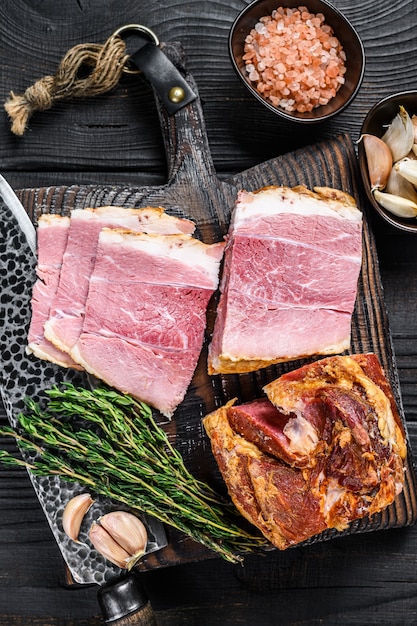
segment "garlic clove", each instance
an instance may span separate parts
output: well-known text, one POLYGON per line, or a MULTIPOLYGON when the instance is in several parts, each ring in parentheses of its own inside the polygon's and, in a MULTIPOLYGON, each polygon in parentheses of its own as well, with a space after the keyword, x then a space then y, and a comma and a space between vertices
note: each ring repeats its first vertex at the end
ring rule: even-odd
POLYGON ((406 198, 411 201, 417 203, 417 191, 414 185, 400 174, 395 166, 394 166, 389 176, 385 190, 388 193, 406 198))
POLYGON ((407 180, 414 185, 417 185, 417 160, 412 159, 408 158, 404 158, 396 163, 395 164, 395 170, 402 176, 407 180))
POLYGON ((408 113, 404 107, 400 106, 399 112, 394 118, 388 127, 381 139, 387 144, 392 154, 393 161, 395 162, 405 157, 411 151, 414 141, 414 126, 408 113))
POLYGON ((406 218, 412 218, 417 216, 417 204, 405 198, 392 194, 380 191, 376 189, 373 193, 375 199, 382 207, 399 217, 406 218))
POLYGON ((63 513, 62 524, 65 534, 74 541, 78 542, 78 538, 82 521, 85 515, 93 503, 94 501, 89 493, 83 493, 71 498, 66 505, 63 513))
POLYGON ((96 550, 112 563, 123 569, 126 569, 128 563, 131 558, 131 554, 116 542, 106 529, 96 522, 93 522, 89 532, 89 538, 96 550))
POLYGON ((131 555, 128 565, 129 570, 145 552, 148 538, 146 528, 140 519, 133 514, 125 511, 113 511, 101 517, 99 521, 100 525, 111 535, 113 539, 131 555))
POLYGON ((383 189, 386 184, 392 168, 393 162, 391 151, 385 142, 378 137, 370 134, 363 134, 360 139, 363 143, 366 156, 371 189, 383 189))

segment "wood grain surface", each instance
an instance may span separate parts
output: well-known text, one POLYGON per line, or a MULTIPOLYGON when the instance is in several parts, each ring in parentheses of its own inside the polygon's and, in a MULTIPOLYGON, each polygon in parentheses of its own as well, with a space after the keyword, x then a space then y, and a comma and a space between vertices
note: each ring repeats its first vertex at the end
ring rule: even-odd
MULTIPOLYGON (((103 42, 121 24, 139 21, 155 30, 162 42, 180 41, 186 52, 188 65, 200 92, 211 155, 219 178, 224 180, 282 154, 346 133, 356 142, 365 113, 380 97, 406 89, 417 89, 417 10, 412 0, 371 2, 340 0, 333 2, 354 23, 364 43, 367 61, 363 87, 349 108, 330 122, 307 128, 281 122, 250 99, 230 67, 227 50, 227 35, 234 18, 247 2, 148 1, 66 0, 3 0, 0 6, 0 96, 3 102, 11 89, 19 94, 38 77, 53 73, 61 57, 72 45, 87 41, 103 42)), ((328 625, 413 624, 417 621, 417 529, 410 527, 348 537, 295 550, 245 559, 245 567, 228 565, 217 559, 144 573, 142 577, 161 625, 221 625, 324 624, 328 625)), ((141 79, 125 76, 116 91, 95 98, 59 103, 50 110, 35 114, 23 139, 12 136, 5 112, 0 118, 0 171, 16 189, 74 184, 161 185, 167 177, 164 147, 151 89, 141 79)), ((65 568, 25 471, 0 470, 0 626, 94 626, 100 623, 94 588, 76 588, 67 584, 65 568)), ((417 319, 416 309, 417 283, 416 241, 413 236, 398 233, 371 217, 371 224, 376 240, 385 299, 394 344, 404 408, 413 449, 417 451, 416 415, 417 319)))

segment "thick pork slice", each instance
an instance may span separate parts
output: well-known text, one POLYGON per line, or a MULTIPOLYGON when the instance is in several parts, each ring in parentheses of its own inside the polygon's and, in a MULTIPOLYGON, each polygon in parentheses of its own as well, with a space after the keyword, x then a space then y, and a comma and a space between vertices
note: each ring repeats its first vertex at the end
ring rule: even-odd
POLYGON ((204 425, 211 440, 212 449, 233 501, 244 516, 257 526, 277 547, 283 549, 300 542, 327 528, 345 529, 352 521, 385 509, 403 489, 406 448, 405 435, 391 389, 377 357, 373 354, 327 357, 282 376, 265 387, 266 398, 240 405, 232 402, 204 418, 204 425))
POLYGON ((207 245, 188 235, 150 235, 120 230, 105 229, 100 233, 95 266, 91 278, 83 329, 78 341, 71 351, 72 357, 88 371, 112 386, 130 394, 153 406, 169 418, 183 399, 192 378, 203 345, 207 304, 218 284, 219 267, 225 243, 207 245))
POLYGON ((69 353, 79 338, 83 324, 90 277, 94 266, 99 234, 102 228, 124 228, 137 231, 165 233, 193 233, 195 226, 191 221, 167 215, 162 208, 152 208, 132 209, 110 206, 93 209, 76 209, 72 211, 67 245, 63 256, 57 291, 51 307, 50 316, 44 327, 45 337, 59 349, 69 353))
POLYGON ((276 363, 316 354, 323 355, 344 352, 350 345, 351 319, 355 303, 362 252, 362 216, 351 197, 335 190, 320 188, 315 194, 304 188, 269 187, 255 193, 239 192, 228 235, 223 274, 220 287, 221 295, 211 344, 209 349, 208 370, 210 374, 248 372, 276 363))
POLYGON ((38 258, 36 271, 37 279, 33 287, 32 300, 32 315, 28 335, 28 341, 27 352, 41 359, 50 361, 65 367, 79 367, 68 354, 58 349, 44 337, 44 323, 48 320, 51 306, 57 291, 63 256, 66 246, 70 221, 68 217, 52 214, 44 214, 39 217, 37 232, 37 246, 38 258))

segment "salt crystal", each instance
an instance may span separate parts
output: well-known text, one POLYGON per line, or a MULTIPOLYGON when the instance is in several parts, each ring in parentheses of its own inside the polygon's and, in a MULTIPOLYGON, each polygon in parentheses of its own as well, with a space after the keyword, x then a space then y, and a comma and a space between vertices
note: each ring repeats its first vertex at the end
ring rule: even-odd
POLYGON ((320 13, 315 15, 309 12, 307 8, 302 6, 297 9, 280 7, 272 12, 272 15, 262 17, 245 40, 245 54, 243 58, 247 66, 247 72, 260 93, 274 105, 288 110, 309 111, 320 104, 327 103, 344 81, 346 55, 330 26, 324 23, 324 16, 320 13), (296 100, 287 97, 292 92, 296 100))

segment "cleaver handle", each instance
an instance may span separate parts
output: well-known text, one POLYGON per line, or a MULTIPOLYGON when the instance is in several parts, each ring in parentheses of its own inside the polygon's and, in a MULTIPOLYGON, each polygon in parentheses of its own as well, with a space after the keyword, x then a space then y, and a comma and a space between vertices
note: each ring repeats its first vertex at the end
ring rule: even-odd
POLYGON ((104 623, 113 626, 157 626, 156 618, 153 610, 146 593, 140 581, 138 576, 135 572, 131 572, 126 576, 114 582, 111 582, 100 588, 98 592, 98 602, 104 619, 104 623))

